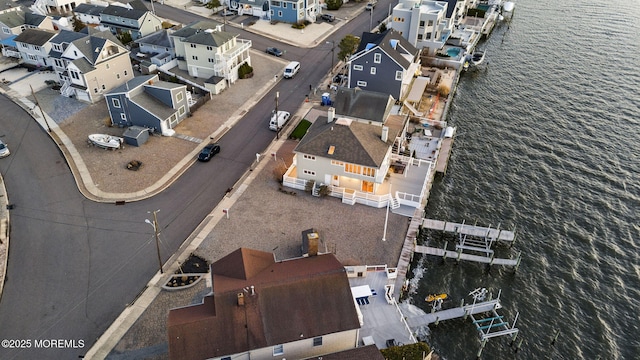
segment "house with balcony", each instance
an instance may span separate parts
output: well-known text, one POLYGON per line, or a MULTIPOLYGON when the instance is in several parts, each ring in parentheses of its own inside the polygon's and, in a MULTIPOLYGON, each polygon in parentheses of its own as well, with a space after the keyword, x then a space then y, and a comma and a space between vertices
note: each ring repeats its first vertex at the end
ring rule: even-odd
POLYGON ((364 90, 389 94, 396 100, 403 101, 407 95, 414 78, 420 71, 420 51, 401 36, 399 32, 390 29, 382 33, 363 33, 360 43, 356 51, 348 60, 348 88, 358 87, 364 90))
POLYGON ((133 78, 124 84, 108 92, 105 97, 111 120, 112 125, 120 127, 140 126, 168 136, 172 135, 174 127, 189 115, 186 85, 160 81, 158 75, 147 75, 133 78))
POLYGON ((46 13, 65 14, 70 14, 77 5, 85 3, 85 0, 37 0, 33 3, 36 8, 45 9, 46 13))
POLYGON ((135 54, 138 59, 147 61, 158 66, 162 66, 168 63, 175 58, 175 50, 168 33, 168 29, 162 29, 134 41, 138 46, 138 52, 135 54))
POLYGON ((56 73, 58 80, 61 84, 65 82, 63 75, 66 69, 68 62, 68 60, 62 58, 63 53, 73 41, 87 37, 86 33, 65 30, 61 30, 50 40, 51 48, 48 55, 50 64, 56 73))
POLYGON ((20 58, 20 54, 17 50, 13 39, 27 29, 35 29, 55 31, 52 19, 46 16, 31 13, 21 6, 11 6, 5 5, 3 10, 0 10, 0 43, 2 46, 2 55, 10 57, 20 58))
POLYGON ((211 265, 212 292, 199 304, 170 310, 167 323, 169 354, 169 359, 236 359, 243 360, 300 359, 321 358, 325 355, 356 348, 358 343, 358 331, 361 325, 359 314, 344 267, 332 253, 277 261, 273 253, 241 248, 224 257, 211 265))
POLYGON ((305 21, 315 22, 319 11, 319 5, 317 1, 313 0, 294 1, 280 0, 273 0, 269 2, 269 12, 270 20, 291 23, 300 23, 305 21))
POLYGON ((34 29, 31 28, 24 31, 13 39, 17 50, 23 63, 36 67, 44 67, 51 66, 51 62, 48 55, 51 48, 50 40, 58 34, 54 31, 34 29))
POLYGON ((108 27, 112 34, 117 35, 122 33, 126 33, 130 34, 132 39, 135 40, 159 30, 162 28, 162 20, 147 9, 145 5, 140 0, 135 0, 124 6, 113 4, 106 7, 100 14, 100 24, 105 27, 108 27))
POLYGON ((226 4, 231 9, 235 11, 240 15, 244 15, 257 17, 264 20, 269 20, 269 7, 270 0, 224 0, 220 2, 224 5, 226 4))
POLYGON ((79 20, 85 24, 100 24, 100 15, 105 8, 106 10, 106 6, 96 5, 98 4, 92 4, 82 3, 77 6, 73 9, 73 13, 76 17, 79 20))
POLYGON ((213 94, 217 93, 239 79, 238 70, 241 65, 246 64, 251 65, 251 60, 249 52, 251 45, 251 41, 238 39, 238 34, 222 31, 222 26, 216 23, 208 21, 199 21, 190 24, 181 29, 169 34, 175 47, 175 53, 179 69, 187 71, 190 76, 207 79, 204 84, 213 94))
POLYGON ((82 101, 93 103, 102 99, 104 94, 132 79, 134 75, 129 56, 129 51, 108 31, 99 32, 90 29, 89 34, 69 42, 61 42, 61 47, 55 47, 56 52, 62 50, 55 68, 58 76, 62 83, 61 94, 68 97, 74 97, 82 101), (65 65, 63 71, 58 65, 65 65))

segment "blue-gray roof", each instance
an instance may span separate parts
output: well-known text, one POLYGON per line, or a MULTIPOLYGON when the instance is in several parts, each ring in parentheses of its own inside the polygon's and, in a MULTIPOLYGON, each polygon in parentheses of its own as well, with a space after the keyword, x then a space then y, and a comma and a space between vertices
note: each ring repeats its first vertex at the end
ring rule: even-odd
POLYGON ((83 3, 76 6, 73 10, 73 12, 77 13, 90 15, 95 16, 99 16, 106 7, 107 6, 102 6, 83 3))

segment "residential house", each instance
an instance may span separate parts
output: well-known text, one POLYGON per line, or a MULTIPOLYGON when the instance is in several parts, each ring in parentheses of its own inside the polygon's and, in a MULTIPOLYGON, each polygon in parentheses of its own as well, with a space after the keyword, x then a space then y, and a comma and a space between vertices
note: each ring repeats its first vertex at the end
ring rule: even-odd
POLYGON ((124 84, 108 92, 105 96, 111 119, 112 125, 121 127, 138 126, 151 129, 164 135, 169 135, 173 133, 172 129, 181 121, 188 116, 188 109, 186 85, 171 83, 159 80, 158 75, 147 75, 133 78, 124 84))
POLYGON ((420 51, 412 45, 396 31, 390 29, 382 33, 363 33, 360 43, 356 51, 350 58, 347 63, 349 71, 348 84, 350 88, 359 87, 364 90, 386 93, 401 101, 406 97, 413 81, 414 76, 420 72, 420 51))
MULTIPOLYGON (((251 65, 250 51, 252 41, 239 39, 237 34, 223 31, 221 25, 208 21, 198 21, 190 24, 181 29, 174 32, 169 35, 173 40, 179 69, 188 71, 190 76, 208 79, 205 83, 206 87, 216 86, 222 82, 222 87, 233 83, 238 80, 238 69, 244 63, 251 65)), ((212 90, 214 94, 220 90, 212 90)))
POLYGON ((236 359, 255 360, 319 358, 327 354, 355 348, 358 342, 358 331, 361 325, 345 269, 332 253, 281 261, 276 261, 273 253, 241 248, 224 257, 211 265, 212 294, 205 297, 202 304, 170 310, 167 324, 170 359, 236 359))
POLYGON ((89 34, 65 44, 67 48, 62 47, 56 48, 56 51, 63 50, 59 58, 60 62, 56 65, 65 65, 64 70, 60 71, 60 67, 56 67, 58 77, 62 82, 61 94, 68 97, 75 97, 79 100, 94 103, 103 98, 104 94, 133 78, 133 72, 128 50, 108 31, 99 32, 88 28, 89 34))
POLYGON ((26 64, 38 67, 45 67, 53 65, 49 59, 49 51, 51 48, 50 40, 58 34, 54 31, 35 29, 30 28, 24 31, 13 39, 17 49, 24 64, 26 64))
POLYGON ((133 40, 137 39, 159 30, 162 28, 162 20, 147 9, 143 3, 139 0, 135 0, 124 6, 111 4, 102 11, 100 15, 100 24, 109 28, 111 32, 115 35, 126 33, 130 34, 133 40))
POLYGON ((83 0, 35 0, 36 6, 40 5, 38 3, 45 6, 48 13, 61 13, 63 14, 72 12, 72 10, 78 5, 86 2, 83 0))
POLYGON ((318 2, 314 0, 293 1, 283 0, 278 0, 274 1, 270 1, 269 15, 272 22, 273 20, 290 23, 300 23, 306 21, 315 22, 319 9, 318 2))
POLYGON ((225 0, 220 3, 227 4, 229 8, 235 11, 240 15, 245 15, 257 17, 261 19, 269 19, 269 7, 270 0, 225 0))
POLYGON ((79 39, 87 37, 88 33, 70 31, 66 30, 61 30, 49 41, 51 45, 48 56, 49 58, 49 62, 56 74, 60 83, 65 83, 64 75, 68 62, 69 61, 62 58, 63 53, 72 42, 79 39))
POLYGON ((101 16, 102 11, 107 7, 95 4, 88 4, 84 3, 80 4, 73 9, 74 14, 78 20, 85 24, 100 24, 101 16))
POLYGON ((21 57, 16 48, 16 45, 14 41, 15 37, 27 29, 37 29, 54 31, 54 26, 51 18, 41 15, 31 13, 25 10, 25 8, 20 6, 8 6, 6 4, 0 12, 0 43, 3 47, 2 52, 4 56, 21 57))
POLYGON ((162 29, 134 41, 139 45, 137 56, 136 57, 149 61, 153 64, 161 66, 175 59, 175 50, 167 29, 162 29))

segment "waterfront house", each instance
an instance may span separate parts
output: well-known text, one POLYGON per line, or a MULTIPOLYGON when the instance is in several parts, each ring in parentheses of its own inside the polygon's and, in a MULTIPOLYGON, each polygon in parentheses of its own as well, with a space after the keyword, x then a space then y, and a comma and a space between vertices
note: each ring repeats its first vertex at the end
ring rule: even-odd
POLYGON ((57 33, 53 31, 44 30, 29 28, 14 38, 16 48, 19 53, 23 63, 37 67, 46 67, 51 65, 51 61, 49 59, 49 51, 51 48, 51 40, 57 33))
POLYGON ((349 59, 347 63, 349 71, 348 84, 350 88, 358 87, 364 90, 386 93, 398 100, 403 101, 411 86, 414 77, 420 70, 420 51, 401 36, 399 32, 390 29, 382 33, 363 33, 360 43, 356 51, 349 59))
POLYGON ((80 4, 73 9, 74 14, 78 20, 85 24, 100 24, 100 15, 105 8, 107 7, 95 4, 88 4, 84 3, 80 4))
POLYGON ((59 66, 54 67, 62 84, 61 95, 69 97, 74 97, 82 101, 93 103, 103 98, 105 93, 123 84, 133 78, 133 71, 129 56, 129 51, 108 31, 99 32, 88 28, 89 34, 74 40, 55 50, 58 51, 62 50, 58 65, 63 65, 64 69, 59 66))
POLYGON ((223 31, 221 25, 208 21, 199 21, 190 24, 181 29, 169 34, 172 39, 175 49, 175 53, 179 69, 188 71, 190 76, 207 79, 204 85, 215 94, 239 79, 238 70, 241 65, 246 64, 251 65, 250 51, 252 41, 239 39, 237 34, 223 31))
POLYGON ((125 6, 116 5, 112 4, 105 8, 100 15, 100 24, 109 28, 111 32, 115 35, 126 33, 130 34, 133 40, 137 39, 159 30, 162 28, 162 20, 147 9, 145 5, 138 0, 134 0, 125 6))
POLYGON ((361 325, 345 269, 332 253, 327 254, 276 261, 273 253, 241 248, 211 264, 212 293, 204 298, 203 303, 170 310, 167 323, 169 351, 169 359, 296 359, 319 358, 327 354, 356 348, 358 341, 358 330, 361 325))
POLYGON ((147 75, 133 78, 124 84, 108 92, 105 97, 111 120, 112 125, 122 127, 137 126, 150 129, 164 135, 172 135, 175 126, 188 116, 188 109, 186 85, 160 81, 158 75, 147 75))
POLYGON ((138 58, 141 61, 147 61, 158 66, 162 66, 168 63, 175 58, 175 50, 168 33, 168 29, 162 29, 134 41, 138 46, 138 50, 134 57, 138 58))
POLYGON ((50 13, 65 14, 71 13, 76 6, 85 2, 84 0, 37 0, 33 3, 35 7, 45 9, 46 13, 50 13))

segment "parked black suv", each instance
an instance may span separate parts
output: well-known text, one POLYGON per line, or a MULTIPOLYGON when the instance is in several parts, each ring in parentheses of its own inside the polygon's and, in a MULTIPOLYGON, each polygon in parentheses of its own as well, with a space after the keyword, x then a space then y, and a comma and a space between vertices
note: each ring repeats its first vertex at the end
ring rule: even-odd
POLYGON ((331 14, 322 14, 320 18, 328 22, 333 22, 335 20, 335 16, 331 14))

